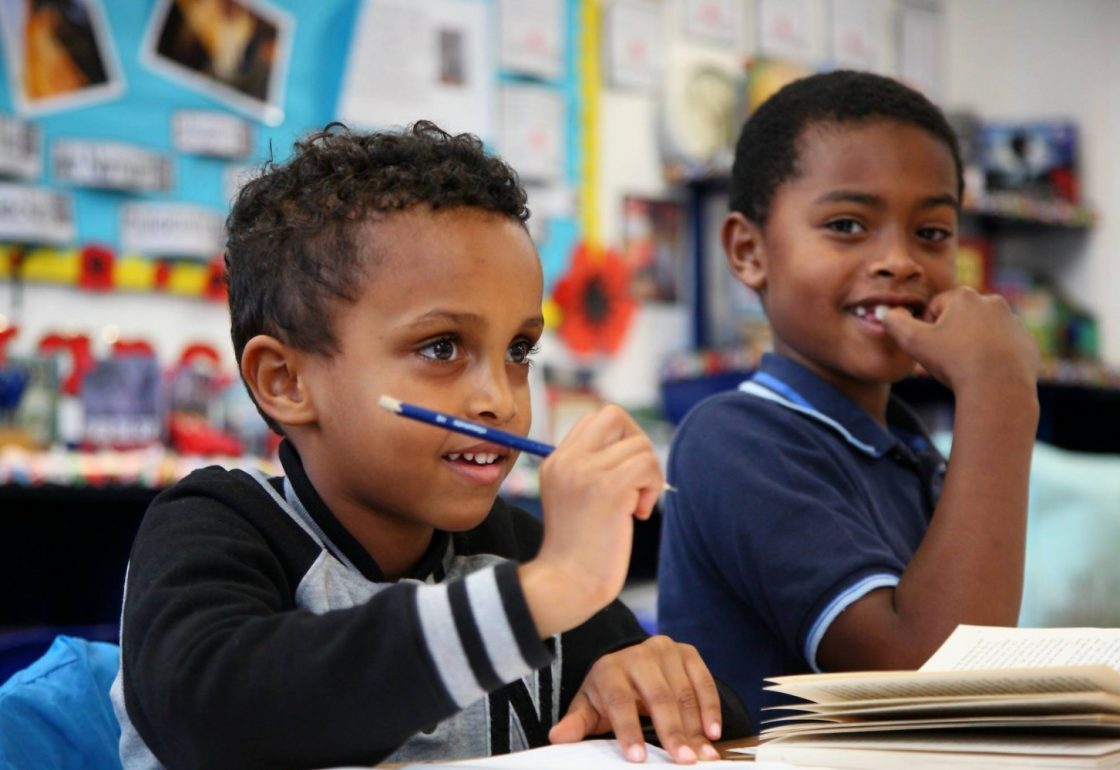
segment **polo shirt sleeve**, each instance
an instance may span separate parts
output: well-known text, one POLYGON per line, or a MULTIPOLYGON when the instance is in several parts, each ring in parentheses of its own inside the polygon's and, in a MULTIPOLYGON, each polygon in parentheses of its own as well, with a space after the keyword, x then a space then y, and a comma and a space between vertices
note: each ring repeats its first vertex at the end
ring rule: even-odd
MULTIPOLYGON (((676 488, 672 503, 675 515, 690 528, 702 555, 741 602, 749 604, 792 653, 800 655, 816 671, 816 648, 831 622, 844 608, 876 588, 895 585, 907 565, 886 543, 866 491, 852 471, 852 454, 839 437, 796 413, 745 394, 736 394, 696 407, 677 431, 671 454, 669 480, 676 488)), ((870 456, 854 462, 875 462, 870 456)))

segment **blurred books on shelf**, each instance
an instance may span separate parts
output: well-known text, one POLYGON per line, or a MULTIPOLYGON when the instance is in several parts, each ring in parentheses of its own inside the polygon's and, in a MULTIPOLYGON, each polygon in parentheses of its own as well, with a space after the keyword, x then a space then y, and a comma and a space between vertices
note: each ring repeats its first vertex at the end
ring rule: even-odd
POLYGON ((1012 191, 993 191, 982 195, 967 196, 963 208, 964 213, 1018 220, 1025 222, 1073 228, 1089 228, 1095 224, 1097 216, 1093 207, 1058 198, 1039 198, 1012 191))
POLYGON ((0 485, 34 486, 51 485, 82 487, 134 486, 158 489, 174 483, 196 469, 212 465, 220 465, 227 468, 259 469, 269 474, 281 474, 279 463, 274 459, 251 456, 208 456, 179 454, 159 445, 131 450, 76 451, 60 447, 45 451, 31 450, 14 445, 0 446, 0 485))

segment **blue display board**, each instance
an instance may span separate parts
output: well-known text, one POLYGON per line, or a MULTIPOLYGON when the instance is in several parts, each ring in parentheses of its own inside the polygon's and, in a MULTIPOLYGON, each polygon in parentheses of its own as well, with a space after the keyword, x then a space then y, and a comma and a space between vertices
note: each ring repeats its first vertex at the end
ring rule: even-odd
MULTIPOLYGON (((91 14, 97 42, 113 89, 103 92, 92 89, 88 100, 30 103, 17 66, 13 68, 13 45, 31 47, 24 0, 0 0, 0 13, 7 22, 5 34, 6 55, 0 63, 0 113, 29 121, 40 127, 44 159, 40 175, 21 181, 30 186, 62 190, 73 195, 77 245, 96 243, 120 249, 119 211, 122 204, 134 201, 179 202, 201 206, 223 215, 228 208, 227 174, 233 166, 256 165, 270 157, 284 159, 297 138, 330 122, 335 117, 354 26, 363 4, 357 0, 238 0, 239 4, 267 20, 282 17, 278 38, 269 39, 278 68, 283 65, 281 88, 276 100, 280 115, 246 109, 226 92, 167 68, 153 65, 152 55, 168 15, 193 4, 171 0, 49 0, 32 4, 53 7, 61 13, 91 14), (76 186, 54 176, 51 157, 59 141, 119 142, 169 158, 171 184, 167 189, 113 190, 76 186), (244 158, 230 159, 203 156, 176 149, 171 136, 174 117, 180 110, 208 110, 242 117, 252 128, 252 151, 244 158)), ((573 35, 568 35, 564 76, 544 84, 563 93, 569 107, 565 131, 568 151, 565 182, 575 186, 580 143, 573 35)), ((552 221, 540 246, 547 284, 563 269, 579 230, 574 217, 552 221)), ((569 30, 577 15, 578 0, 566 0, 569 30)), ((495 69, 497 83, 517 76, 495 69)))

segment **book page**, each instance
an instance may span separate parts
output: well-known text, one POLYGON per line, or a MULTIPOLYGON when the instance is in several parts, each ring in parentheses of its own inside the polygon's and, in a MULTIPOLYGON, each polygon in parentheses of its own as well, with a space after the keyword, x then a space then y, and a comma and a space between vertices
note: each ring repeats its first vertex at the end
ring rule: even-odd
MULTIPOLYGON (((617 742, 613 740, 588 740, 569 744, 559 744, 501 755, 475 759, 451 760, 444 762, 426 762, 406 766, 401 770, 519 770, 588 770, 600 768, 623 768, 630 770, 651 765, 674 765, 665 751, 651 744, 646 744, 647 758, 642 765, 629 762, 625 759, 617 742)), ((719 760, 700 763, 704 770, 727 767, 733 764, 741 769, 740 764, 731 760, 719 760)), ((756 765, 757 770, 766 770, 765 765, 756 765)))
POLYGON ((1120 629, 1076 628, 1012 628, 960 625, 922 667, 921 671, 937 671, 1048 666, 1107 665, 1120 671, 1120 629))
POLYGON ((918 699, 889 699, 823 704, 793 704, 788 710, 803 712, 773 719, 762 718, 764 725, 810 718, 836 721, 873 718, 942 718, 950 716, 990 716, 1012 713, 1019 715, 1106 713, 1120 714, 1120 696, 1097 692, 1078 692, 958 697, 934 697, 918 699))
POLYGON ((903 733, 971 729, 982 729, 990 732, 1014 730, 1017 734, 1046 731, 1068 733, 1091 731, 1094 735, 1120 738, 1120 716, 1108 714, 1073 714, 1069 715, 1023 716, 1008 715, 998 716, 915 719, 859 720, 837 722, 803 722, 763 728, 761 735, 762 743, 790 736, 821 736, 834 734, 879 733, 903 733))
POLYGON ((923 698, 945 696, 1007 695, 1037 693, 1084 692, 1098 691, 1120 695, 1120 672, 1106 666, 1071 666, 1059 668, 1029 668, 952 671, 920 671, 866 672, 778 677, 767 679, 774 683, 764 689, 792 695, 819 703, 829 703, 890 698, 923 698))

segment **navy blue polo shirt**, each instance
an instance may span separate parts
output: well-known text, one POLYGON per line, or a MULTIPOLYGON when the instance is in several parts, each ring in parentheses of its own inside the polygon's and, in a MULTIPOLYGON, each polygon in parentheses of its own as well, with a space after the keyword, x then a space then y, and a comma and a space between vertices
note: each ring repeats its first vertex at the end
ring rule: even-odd
POLYGON ((759 727, 762 707, 782 703, 782 696, 763 691, 763 677, 817 671, 816 650, 829 625, 844 609, 874 589, 896 585, 929 526, 946 466, 915 414, 893 395, 888 406, 888 430, 829 383, 788 358, 768 353, 754 376, 736 390, 710 397, 693 408, 678 427, 670 449, 668 480, 677 490, 662 497, 664 516, 659 559, 658 630, 697 647, 713 674, 736 687, 759 727))

